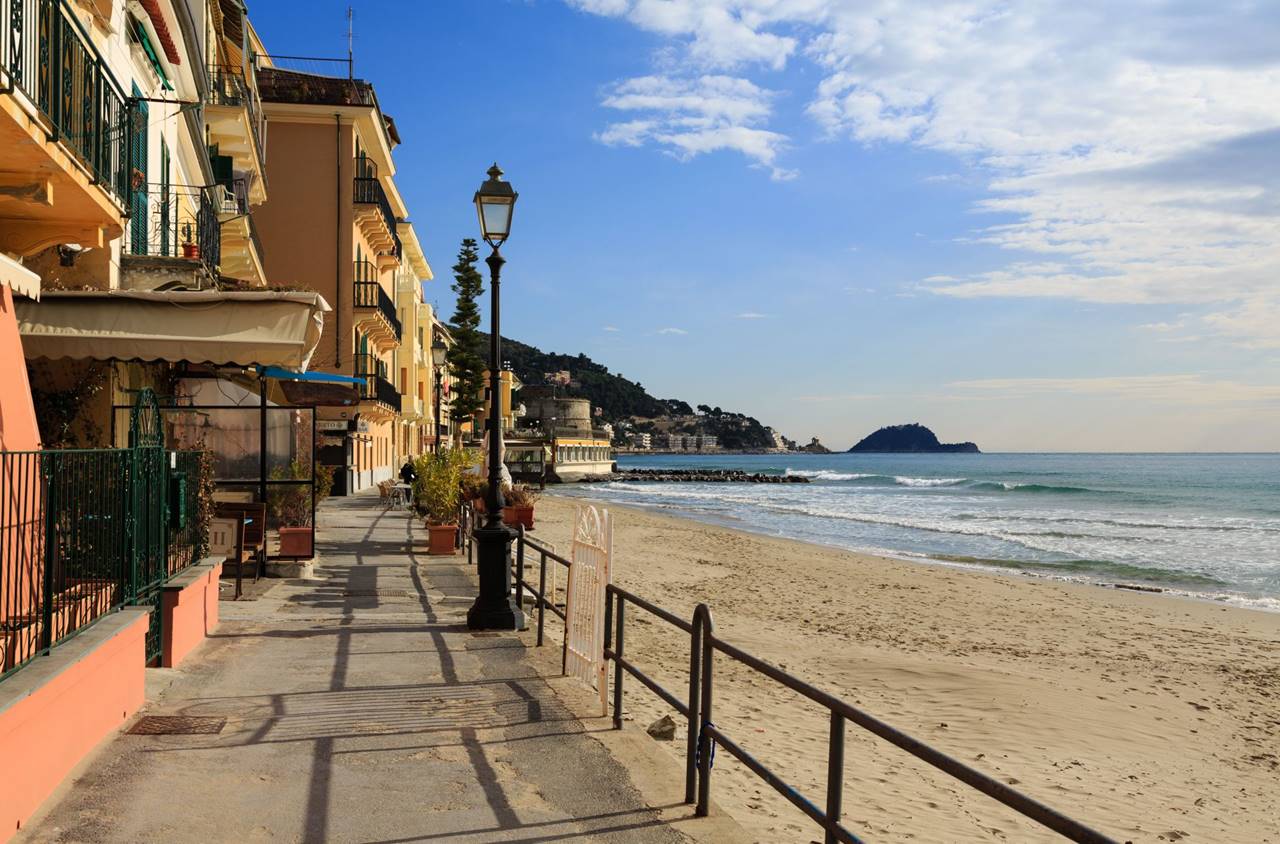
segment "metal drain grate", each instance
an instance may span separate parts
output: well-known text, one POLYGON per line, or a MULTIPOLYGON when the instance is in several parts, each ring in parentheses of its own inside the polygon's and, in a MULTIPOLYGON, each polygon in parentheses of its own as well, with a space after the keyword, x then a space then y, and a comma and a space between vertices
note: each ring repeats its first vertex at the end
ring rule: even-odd
POLYGON ((127 731, 131 735, 183 735, 216 734, 221 732, 226 722, 226 718, 187 716, 144 716, 127 731))
POLYGON ((407 590, 399 589, 388 589, 386 590, 347 590, 342 593, 344 597, 399 597, 403 598, 416 597, 416 593, 412 593, 407 590))

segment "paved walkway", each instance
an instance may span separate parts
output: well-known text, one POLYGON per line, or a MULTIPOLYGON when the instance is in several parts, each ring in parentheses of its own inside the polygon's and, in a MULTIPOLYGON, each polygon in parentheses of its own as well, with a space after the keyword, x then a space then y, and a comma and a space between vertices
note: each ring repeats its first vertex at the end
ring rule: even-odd
POLYGON ((256 841, 358 842, 595 840, 649 842, 743 840, 727 818, 691 820, 692 808, 680 805, 682 774, 678 764, 636 729, 615 734, 603 718, 586 718, 592 698, 571 679, 550 676, 558 672, 558 649, 525 647, 531 634, 472 634, 464 626, 475 586, 462 558, 433 558, 413 552, 426 544, 425 531, 402 511, 385 511, 375 497, 334 500, 324 506, 317 579, 282 582, 255 600, 221 604, 223 623, 217 634, 178 671, 151 670, 152 685, 168 683, 142 714, 226 719, 219 733, 179 735, 120 735, 93 758, 16 840, 89 842, 256 841))

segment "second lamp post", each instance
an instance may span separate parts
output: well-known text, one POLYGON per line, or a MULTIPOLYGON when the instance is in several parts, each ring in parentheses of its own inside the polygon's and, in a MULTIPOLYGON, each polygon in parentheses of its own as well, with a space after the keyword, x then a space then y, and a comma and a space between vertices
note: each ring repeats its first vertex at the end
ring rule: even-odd
POLYGON ((509 235, 513 209, 517 196, 511 185, 502 179, 503 172, 495 163, 487 172, 488 178, 474 196, 483 239, 493 250, 486 262, 490 270, 491 297, 489 418, 487 423, 488 467, 488 493, 485 501, 486 519, 473 533, 477 546, 479 594, 467 614, 468 628, 512 630, 524 628, 524 614, 511 595, 511 544, 517 534, 503 523, 501 423, 501 406, 500 269, 505 262, 498 250, 509 235))

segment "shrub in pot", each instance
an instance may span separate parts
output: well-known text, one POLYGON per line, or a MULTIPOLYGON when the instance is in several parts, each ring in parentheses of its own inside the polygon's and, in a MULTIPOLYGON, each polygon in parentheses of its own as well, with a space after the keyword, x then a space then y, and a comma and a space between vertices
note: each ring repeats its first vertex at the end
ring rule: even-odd
POLYGON ((504 491, 505 506, 503 512, 503 521, 509 525, 514 526, 518 524, 524 526, 526 530, 532 530, 534 526, 533 521, 534 506, 539 494, 524 484, 508 487, 504 491))
MULTIPOLYGON (((283 557, 303 558, 313 556, 313 528, 311 490, 308 484, 274 484, 268 487, 268 510, 280 537, 279 555, 283 557)), ((278 466, 268 475, 272 481, 311 481, 311 465, 295 458, 288 466, 278 466)), ((315 464, 315 500, 317 505, 331 493, 334 472, 331 467, 315 464)))
POLYGON ((430 536, 429 554, 450 554, 454 552, 457 529, 457 516, 462 494, 461 479, 464 471, 471 464, 471 457, 461 450, 453 449, 435 454, 424 455, 415 462, 416 477, 413 486, 415 507, 424 517, 430 536))

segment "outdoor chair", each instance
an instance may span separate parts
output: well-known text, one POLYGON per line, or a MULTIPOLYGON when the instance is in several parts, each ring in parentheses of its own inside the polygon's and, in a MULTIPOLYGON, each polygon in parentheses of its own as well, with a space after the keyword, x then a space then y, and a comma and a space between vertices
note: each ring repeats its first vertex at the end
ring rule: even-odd
POLYGON ((266 529, 266 505, 262 503, 223 502, 216 505, 215 517, 233 519, 239 523, 236 532, 236 550, 226 565, 236 565, 236 598, 241 597, 244 566, 253 564, 253 578, 255 583, 261 578, 265 567, 266 555, 265 533, 266 529))

